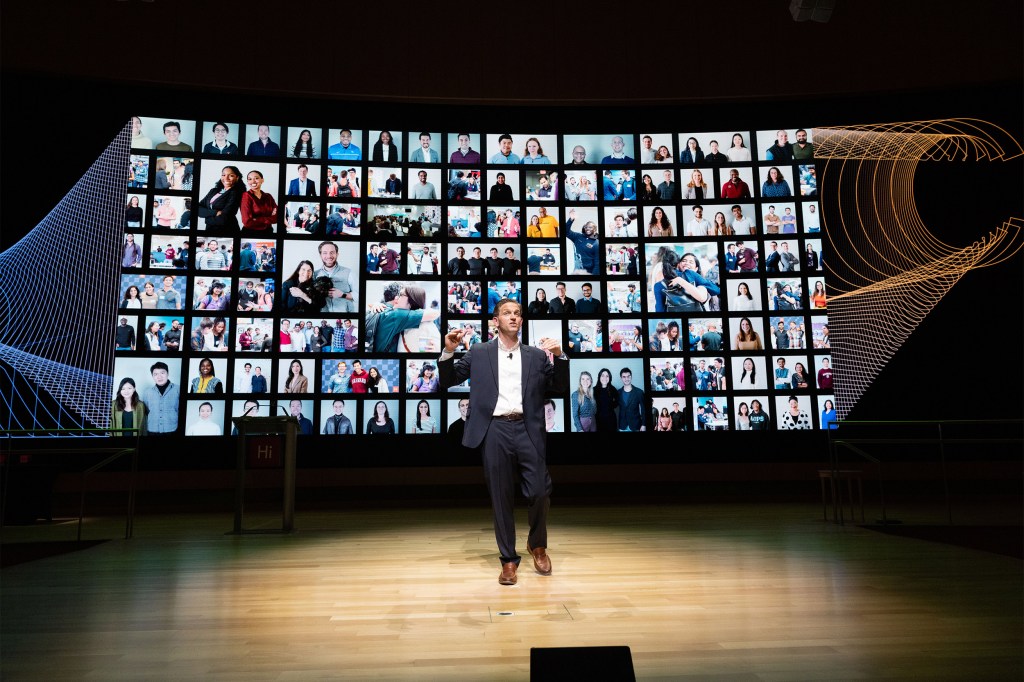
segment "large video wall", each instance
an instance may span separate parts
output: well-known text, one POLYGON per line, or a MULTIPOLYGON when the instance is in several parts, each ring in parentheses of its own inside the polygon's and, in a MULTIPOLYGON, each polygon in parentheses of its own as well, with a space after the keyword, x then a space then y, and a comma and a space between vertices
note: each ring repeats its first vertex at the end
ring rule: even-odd
POLYGON ((136 116, 127 184, 112 400, 115 426, 144 420, 149 434, 225 435, 239 415, 296 414, 306 435, 441 434, 462 417, 469 386, 438 390, 436 364, 445 331, 469 327, 468 344, 488 340, 493 303, 504 296, 521 300, 527 319, 523 343, 545 336, 560 337, 569 356, 572 392, 549 401, 550 432, 824 429, 834 417, 827 299, 811 128, 608 132, 604 134, 357 129, 136 116), (595 389, 609 383, 620 400, 611 413, 595 409, 595 389))

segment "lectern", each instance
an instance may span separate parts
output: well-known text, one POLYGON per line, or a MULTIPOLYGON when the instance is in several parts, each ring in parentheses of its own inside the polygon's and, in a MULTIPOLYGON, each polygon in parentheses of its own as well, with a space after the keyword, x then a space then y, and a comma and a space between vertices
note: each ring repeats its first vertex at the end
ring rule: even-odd
MULTIPOLYGON (((234 524, 231 534, 256 533, 291 533, 294 529, 295 484, 296 474, 296 442, 299 426, 298 418, 292 416, 279 415, 267 417, 255 416, 244 416, 231 419, 238 433, 236 467, 236 490, 234 524), (266 436, 283 436, 283 499, 282 528, 276 529, 242 530, 245 488, 245 473, 247 465, 248 446, 248 437, 253 435, 266 436)), ((257 453, 257 458, 264 456, 273 460, 281 457, 270 450, 263 453, 257 453)))

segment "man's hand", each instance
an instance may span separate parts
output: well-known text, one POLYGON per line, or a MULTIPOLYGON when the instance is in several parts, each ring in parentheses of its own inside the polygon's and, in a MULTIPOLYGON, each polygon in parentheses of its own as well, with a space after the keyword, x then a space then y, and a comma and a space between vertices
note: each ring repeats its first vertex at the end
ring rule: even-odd
POLYGON ((561 345, 559 340, 547 337, 542 337, 537 344, 538 347, 550 353, 556 358, 562 355, 561 345))
POLYGON ((465 330, 461 329, 455 329, 445 335, 445 350, 450 353, 453 353, 461 343, 465 334, 465 330))

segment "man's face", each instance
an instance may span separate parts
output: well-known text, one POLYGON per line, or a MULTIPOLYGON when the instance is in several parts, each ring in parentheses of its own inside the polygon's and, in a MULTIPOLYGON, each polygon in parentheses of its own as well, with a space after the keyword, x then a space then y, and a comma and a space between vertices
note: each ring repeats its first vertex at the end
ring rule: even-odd
POLYGON ((693 210, 695 218, 699 220, 700 219, 702 218, 703 209, 700 207, 695 207, 693 210))
POLYGON ((255 370, 255 375, 257 376, 261 376, 261 369, 260 367, 256 367, 255 370))
POLYGON ((247 282, 246 287, 247 291, 252 292, 254 289, 254 283, 250 281, 251 282, 247 282))
POLYGON ((651 150, 653 142, 651 137, 645 135, 642 140, 645 150, 651 150))
POLYGON ((301 401, 295 400, 290 401, 290 415, 298 417, 301 413, 302 406, 301 401))
POLYGON ((578 163, 582 163, 585 159, 585 149, 581 146, 577 146, 573 148, 572 153, 573 160, 578 163))
POLYGON ((556 287, 556 291, 559 297, 563 297, 564 298, 566 290, 565 286, 563 285, 557 285, 556 287))
POLYGON ((324 245, 320 250, 320 255, 325 268, 331 268, 335 265, 337 257, 337 250, 335 246, 331 245, 324 245))
POLYGON ((539 217, 543 218, 546 217, 547 213, 545 208, 544 207, 540 207, 538 213, 539 213, 539 217))
POLYGON ((801 130, 796 133, 796 137, 797 143, 801 144, 805 144, 807 141, 807 135, 806 131, 801 130))
POLYGON ((789 250, 789 246, 787 242, 783 242, 781 246, 781 247, 784 252, 788 252, 789 250))
POLYGON ((180 136, 180 130, 177 126, 171 125, 173 126, 166 126, 164 129, 164 133, 168 143, 173 144, 177 144, 180 136))
POLYGON ((626 372, 619 375, 624 387, 627 387, 631 385, 632 377, 631 372, 626 372))
POLYGON ((588 286, 583 286, 582 288, 582 292, 585 298, 590 298, 592 293, 592 287, 588 286))
POLYGON ((479 248, 474 248, 473 253, 475 258, 480 258, 481 254, 481 249, 479 248))
POLYGON ((495 248, 491 248, 490 253, 492 258, 497 258, 498 256, 498 250, 495 248))
POLYGON ((624 218, 620 215, 616 215, 615 218, 615 224, 616 228, 620 228, 623 226, 623 222, 624 218))
POLYGON ((347 369, 347 364, 343 362, 338 364, 337 369, 337 373, 340 375, 344 375, 347 369))
POLYGON ((788 141, 788 134, 785 130, 781 130, 777 132, 777 141, 780 146, 785 145, 788 141))
POLYGON ((265 125, 260 125, 258 128, 258 136, 261 141, 267 140, 269 136, 269 127, 265 125))
POLYGON ((245 374, 246 373, 250 373, 252 368, 252 366, 251 365, 247 363, 244 367, 245 374))
POLYGON ((421 171, 418 173, 418 177, 421 184, 426 184, 427 177, 427 173, 425 171, 421 171))
POLYGON ((554 406, 549 403, 545 403, 545 417, 547 421, 552 421, 555 416, 555 410, 554 406))
POLYGON ((459 147, 463 152, 468 151, 470 142, 469 136, 465 135, 458 135, 458 143, 459 147))
POLYGON ((506 334, 515 335, 519 332, 522 321, 521 310, 520 306, 511 301, 500 306, 500 308, 495 310, 494 319, 498 330, 506 334))
POLYGON ((734 184, 738 183, 739 179, 739 175, 738 170, 734 169, 730 171, 730 182, 734 183, 734 184))
POLYGON ((167 384, 169 379, 167 370, 160 368, 152 370, 152 377, 156 385, 161 387, 167 384))
POLYGON ((429 149, 431 139, 429 135, 420 135, 420 142, 421 146, 424 150, 429 149))
POLYGON ((342 415, 344 409, 344 405, 343 401, 337 400, 333 402, 333 408, 334 414, 338 416, 342 415))
POLYGON ((343 146, 347 148, 350 144, 352 139, 352 133, 346 130, 340 133, 340 141, 343 146))
POLYGON ((460 415, 462 419, 467 419, 469 412, 469 399, 461 399, 458 404, 458 408, 460 415))
POLYGON ((178 320, 174 320, 172 323, 172 329, 177 330, 180 328, 180 324, 178 320))
POLYGON ((621 153, 624 147, 624 143, 623 138, 619 136, 614 136, 611 141, 611 145, 613 153, 617 154, 621 153))
POLYGON ((712 153, 717 154, 718 152, 719 146, 717 142, 712 142, 711 141, 710 146, 712 153))
POLYGON ((305 181, 308 175, 308 168, 304 166, 299 166, 298 171, 298 175, 301 180, 305 181))
POLYGON ((505 178, 504 174, 499 173, 496 177, 496 180, 497 184, 501 185, 505 184, 505 178))
POLYGON ((665 182, 670 183, 672 180, 672 172, 670 171, 665 171, 664 174, 664 178, 665 182))
POLYGON ((511 153, 512 149, 512 140, 508 138, 503 138, 500 143, 500 150, 502 154, 507 156, 511 153))
POLYGON ((207 245, 208 251, 213 252, 217 251, 218 249, 218 243, 214 240, 208 240, 207 245))

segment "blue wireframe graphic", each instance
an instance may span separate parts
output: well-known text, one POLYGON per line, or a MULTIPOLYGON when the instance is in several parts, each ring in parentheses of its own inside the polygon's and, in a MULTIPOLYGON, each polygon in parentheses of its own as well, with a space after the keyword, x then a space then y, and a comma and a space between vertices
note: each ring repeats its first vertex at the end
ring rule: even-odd
POLYGON ((0 425, 7 429, 56 428, 103 428, 109 426, 113 379, 115 319, 98 311, 115 310, 118 296, 119 254, 124 231, 125 192, 131 134, 129 122, 71 190, 30 233, 0 255, 0 425))

